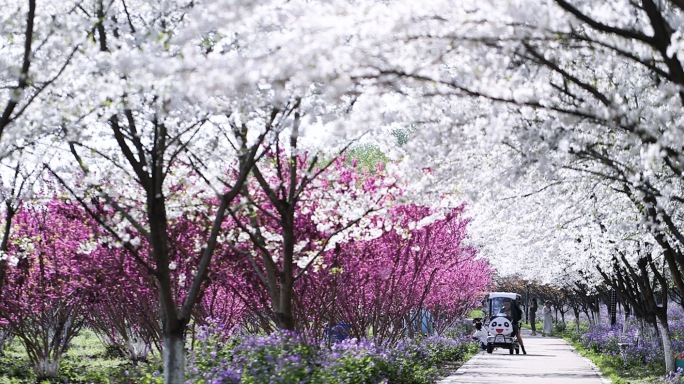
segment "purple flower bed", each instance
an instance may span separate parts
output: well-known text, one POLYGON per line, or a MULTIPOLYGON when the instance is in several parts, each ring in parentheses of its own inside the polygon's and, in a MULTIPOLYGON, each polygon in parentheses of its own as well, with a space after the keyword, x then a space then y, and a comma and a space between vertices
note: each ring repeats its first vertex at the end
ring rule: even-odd
POLYGON ((678 368, 675 372, 671 372, 665 376, 661 378, 661 379, 660 383, 665 384, 678 384, 682 383, 683 376, 682 378, 682 376, 684 372, 681 368, 678 368))
POLYGON ((231 337, 226 338, 215 332, 204 330, 198 334, 195 349, 188 355, 188 383, 230 384, 235 383, 381 383, 432 383, 441 373, 445 362, 462 360, 468 352, 475 352, 478 347, 465 337, 455 339, 438 336, 402 340, 394 346, 380 346, 368 340, 347 339, 330 347, 311 345, 292 333, 275 333, 267 336, 231 337))
POLYGON ((621 333, 621 326, 612 326, 605 324, 591 325, 585 334, 581 336, 580 340, 584 347, 595 352, 615 356, 619 355, 619 348, 618 343, 622 342, 620 337, 621 333))
POLYGON ((632 365, 658 363, 663 360, 662 350, 658 340, 646 340, 639 336, 639 331, 637 327, 629 326, 623 334, 621 324, 613 326, 605 324, 598 325, 590 326, 588 330, 580 339, 584 347, 597 353, 622 358, 627 365, 632 365))

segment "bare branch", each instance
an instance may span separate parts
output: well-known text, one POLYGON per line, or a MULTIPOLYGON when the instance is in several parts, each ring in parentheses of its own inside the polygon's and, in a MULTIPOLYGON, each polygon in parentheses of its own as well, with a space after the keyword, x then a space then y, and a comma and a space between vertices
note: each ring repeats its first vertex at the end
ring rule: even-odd
POLYGON ((136 260, 141 265, 146 269, 146 271, 152 275, 156 275, 156 270, 144 260, 130 242, 124 241, 118 233, 106 222, 102 218, 102 214, 93 210, 88 203, 73 190, 68 185, 59 175, 46 164, 44 166, 59 182, 79 203, 87 213, 111 235, 116 239, 122 243, 122 244, 136 260))

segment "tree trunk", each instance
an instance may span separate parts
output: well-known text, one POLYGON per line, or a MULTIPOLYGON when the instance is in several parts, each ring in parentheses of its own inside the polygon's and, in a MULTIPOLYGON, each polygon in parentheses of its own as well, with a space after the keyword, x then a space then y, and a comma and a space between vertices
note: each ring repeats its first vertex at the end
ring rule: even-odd
POLYGON ((3 356, 6 344, 9 344, 13 336, 10 330, 8 325, 5 325, 3 329, 0 329, 0 356, 3 356))
POLYGON ((278 310, 276 314, 279 329, 294 331, 295 329, 295 325, 292 301, 293 301, 293 288, 286 283, 281 286, 279 301, 279 306, 278 310))
POLYGON ((624 306, 624 312, 623 329, 623 333, 625 333, 627 332, 630 320, 630 309, 627 303, 624 306))
POLYGON ((673 347, 669 327, 666 319, 662 320, 659 316, 657 323, 657 325, 661 338, 663 347, 663 351, 665 359, 666 372, 670 372, 675 370, 674 358, 673 347))
MULTIPOLYGON (((6 205, 5 222, 3 232, 2 241, 0 244, 0 251, 6 253, 8 249, 9 239, 11 233, 11 229, 13 218, 16 213, 17 209, 12 205, 12 199, 8 199, 5 204, 6 205)), ((2 289, 7 269, 7 260, 0 260, 0 296, 2 293, 2 289)))
POLYGON ((184 340, 182 334, 172 334, 163 336, 163 353, 164 375, 164 384, 181 384, 185 383, 185 376, 184 372, 185 364, 185 359, 184 340))
POLYGON ((36 359, 33 363, 35 372, 37 377, 37 382, 42 382, 45 380, 52 382, 52 380, 58 377, 59 370, 60 366, 60 358, 55 358, 53 359, 49 357, 41 357, 36 359))
POLYGON ((137 362, 143 362, 147 361, 148 357, 151 352, 151 345, 140 338, 129 338, 126 342, 126 352, 130 360, 137 362))

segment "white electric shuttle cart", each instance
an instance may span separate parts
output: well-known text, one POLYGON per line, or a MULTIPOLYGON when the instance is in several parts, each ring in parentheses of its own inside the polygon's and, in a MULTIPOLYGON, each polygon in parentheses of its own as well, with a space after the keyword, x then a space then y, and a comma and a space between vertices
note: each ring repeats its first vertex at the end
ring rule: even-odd
POLYGON ((515 293, 505 292, 491 292, 486 300, 484 311, 485 313, 484 324, 487 328, 489 334, 486 346, 486 351, 491 354, 496 348, 503 348, 508 350, 510 354, 514 353, 519 354, 520 348, 516 335, 514 334, 513 321, 512 316, 505 313, 505 301, 516 302, 520 308, 521 302, 521 296, 515 293))

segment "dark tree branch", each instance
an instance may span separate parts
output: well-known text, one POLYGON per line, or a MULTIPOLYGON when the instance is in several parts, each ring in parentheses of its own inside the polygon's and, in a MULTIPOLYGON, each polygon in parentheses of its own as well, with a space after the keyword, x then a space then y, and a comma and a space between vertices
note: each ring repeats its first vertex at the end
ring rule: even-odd
POLYGON ((29 8, 27 13, 25 35, 24 49, 21 69, 19 75, 17 86, 11 89, 10 98, 0 118, 0 138, 5 129, 13 119, 12 114, 14 110, 17 106, 20 98, 25 90, 29 85, 29 76, 32 54, 32 48, 34 29, 34 24, 36 8, 36 0, 28 0, 29 8))
POLYGON ((533 47, 526 43, 523 44, 527 52, 529 52, 534 60, 556 72, 566 79, 577 85, 582 89, 586 91, 592 95, 608 108, 612 105, 611 101, 595 87, 581 80, 560 67, 559 65, 545 58, 545 56, 536 51, 533 47))
POLYGON ((653 45, 653 39, 650 37, 638 31, 620 28, 604 24, 597 21, 585 14, 568 2, 564 0, 554 0, 560 7, 588 25, 595 30, 623 37, 629 39, 633 39, 644 42, 650 45, 653 45))

